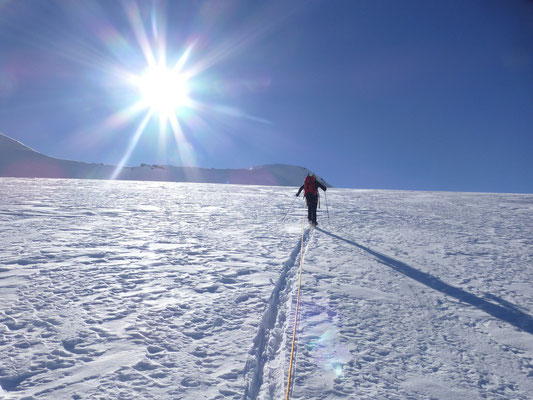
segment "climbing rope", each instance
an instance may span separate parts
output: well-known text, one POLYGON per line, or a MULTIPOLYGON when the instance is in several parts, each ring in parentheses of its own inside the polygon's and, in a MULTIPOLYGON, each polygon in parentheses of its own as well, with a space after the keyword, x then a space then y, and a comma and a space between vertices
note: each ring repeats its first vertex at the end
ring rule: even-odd
POLYGON ((297 298, 294 322, 293 336, 292 339, 291 351, 289 367, 288 379, 286 395, 286 400, 290 399, 289 398, 291 386, 291 379, 294 354, 296 336, 298 317, 300 298, 301 289, 301 285, 303 266, 304 244, 304 228, 305 212, 302 218, 302 222, 301 245, 301 254, 299 276, 297 298))

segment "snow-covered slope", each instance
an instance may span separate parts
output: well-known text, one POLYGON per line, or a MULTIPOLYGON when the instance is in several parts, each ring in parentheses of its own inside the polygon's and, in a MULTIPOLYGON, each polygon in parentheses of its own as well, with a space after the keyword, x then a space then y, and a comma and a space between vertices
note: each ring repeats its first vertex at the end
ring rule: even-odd
POLYGON ((0 152, 5 153, 9 152, 18 151, 35 152, 34 150, 11 138, 7 136, 0 133, 0 152))
POLYGON ((533 195, 520 195, 368 191, 329 189, 319 212, 319 229, 311 230, 303 220, 305 202, 294 197, 295 188, 180 183, 0 178, 0 398, 13 399, 277 399, 284 398, 301 254, 304 250, 301 308, 297 334, 292 399, 531 399, 533 388, 533 195))
POLYGON ((103 179, 134 180, 209 183, 223 183, 280 186, 300 186, 306 176, 310 171, 302 167, 280 164, 265 165, 246 169, 216 169, 210 168, 163 166, 142 164, 137 167, 126 167, 117 172, 115 166, 64 160, 50 157, 35 151, 0 133, 0 176, 13 177, 75 178, 80 179, 103 179))

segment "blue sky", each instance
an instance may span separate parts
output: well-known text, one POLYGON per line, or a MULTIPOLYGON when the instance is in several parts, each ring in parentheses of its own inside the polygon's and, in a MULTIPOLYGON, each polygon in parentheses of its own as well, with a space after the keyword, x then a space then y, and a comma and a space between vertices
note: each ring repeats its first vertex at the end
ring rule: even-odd
POLYGON ((50 156, 83 161, 131 165, 153 163, 221 168, 247 168, 254 165, 281 163, 306 166, 337 187, 533 193, 533 2, 524 0, 412 1, 347 0, 343 1, 215 1, 199 2, 0 0, 0 131, 50 156), (168 66, 184 61, 180 72, 186 74, 189 102, 175 111, 177 126, 161 120, 156 112, 147 120, 150 107, 130 109, 142 99, 142 92, 126 78, 143 74, 147 67, 147 47, 159 62, 164 52, 168 66))

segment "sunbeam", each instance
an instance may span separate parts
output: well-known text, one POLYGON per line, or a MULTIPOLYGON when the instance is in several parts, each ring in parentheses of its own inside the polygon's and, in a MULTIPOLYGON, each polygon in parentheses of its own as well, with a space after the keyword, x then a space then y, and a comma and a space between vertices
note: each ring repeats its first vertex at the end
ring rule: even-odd
POLYGON ((127 161, 130 157, 144 131, 145 128, 152 116, 152 112, 151 111, 147 113, 137 129, 135 133, 131 139, 127 150, 110 178, 112 180, 116 179, 124 167, 127 161))
POLYGON ((193 149, 183 133, 180 122, 179 121, 175 114, 172 114, 169 119, 173 134, 176 142, 179 155, 182 162, 184 161, 186 165, 195 166, 196 162, 193 149))
POLYGON ((156 61, 153 50, 145 30, 138 6, 136 2, 131 2, 129 8, 127 5, 125 9, 131 25, 139 45, 149 66, 156 66, 156 61))

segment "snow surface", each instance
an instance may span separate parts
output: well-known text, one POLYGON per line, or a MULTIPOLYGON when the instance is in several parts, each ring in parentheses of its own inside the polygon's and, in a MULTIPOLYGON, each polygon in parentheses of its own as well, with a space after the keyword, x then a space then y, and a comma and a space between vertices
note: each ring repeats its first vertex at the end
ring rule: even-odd
POLYGON ((533 195, 407 192, 331 189, 322 198, 318 230, 303 224, 304 202, 294 196, 296 188, 181 183, 0 178, 0 399, 284 399, 303 235, 304 256, 301 303, 292 399, 533 399, 533 195))

